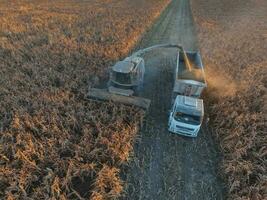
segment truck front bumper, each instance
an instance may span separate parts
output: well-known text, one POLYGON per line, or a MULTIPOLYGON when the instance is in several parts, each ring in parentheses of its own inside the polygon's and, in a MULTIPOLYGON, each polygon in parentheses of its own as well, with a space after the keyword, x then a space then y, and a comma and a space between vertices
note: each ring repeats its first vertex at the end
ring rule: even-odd
POLYGON ((171 125, 173 126, 169 126, 168 131, 173 133, 189 137, 197 137, 198 133, 200 129, 200 127, 196 128, 197 129, 183 127, 175 125, 171 125))

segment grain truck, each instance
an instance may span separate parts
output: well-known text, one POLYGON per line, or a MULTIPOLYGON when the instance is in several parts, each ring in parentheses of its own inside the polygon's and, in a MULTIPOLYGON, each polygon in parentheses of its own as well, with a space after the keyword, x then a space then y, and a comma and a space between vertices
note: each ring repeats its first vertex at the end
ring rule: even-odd
POLYGON ((169 115, 168 126, 168 130, 171 132, 182 135, 192 137, 196 137, 200 129, 203 120, 204 112, 204 108, 203 101, 204 100, 200 99, 203 89, 207 86, 201 58, 199 51, 193 52, 183 51, 179 51, 177 57, 177 65, 175 69, 174 78, 174 82, 172 96, 172 107, 169 115))

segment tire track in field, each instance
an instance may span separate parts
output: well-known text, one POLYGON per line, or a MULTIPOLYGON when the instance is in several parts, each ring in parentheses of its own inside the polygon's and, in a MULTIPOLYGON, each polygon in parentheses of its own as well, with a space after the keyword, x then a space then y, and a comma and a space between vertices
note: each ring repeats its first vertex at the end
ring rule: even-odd
MULTIPOLYGON (((171 97, 173 82, 176 52, 172 50, 167 50, 160 52, 158 50, 145 56, 146 64, 146 70, 144 90, 141 95, 152 100, 151 108, 149 112, 143 128, 140 133, 140 138, 135 147, 134 159, 127 174, 127 178, 126 194, 122 199, 139 199, 145 200, 164 199, 171 200, 218 199, 223 199, 223 188, 221 182, 217 177, 217 162, 218 156, 208 132, 203 129, 200 132, 198 137, 194 139, 182 137, 174 134, 170 134, 167 130, 168 111, 171 105, 171 97)), ((164 12, 159 20, 141 42, 139 47, 142 48, 163 43, 178 43, 183 45, 186 50, 197 50, 197 39, 189 0, 174 0, 164 12)))

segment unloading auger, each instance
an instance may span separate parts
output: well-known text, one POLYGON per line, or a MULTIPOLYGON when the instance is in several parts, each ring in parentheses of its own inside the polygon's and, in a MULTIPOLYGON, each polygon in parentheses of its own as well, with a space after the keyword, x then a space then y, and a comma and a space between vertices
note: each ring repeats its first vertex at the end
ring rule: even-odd
POLYGON ((109 76, 109 80, 107 84, 107 88, 103 89, 95 88, 90 88, 87 95, 88 99, 104 101, 111 101, 116 103, 120 103, 128 105, 132 105, 140 107, 146 110, 149 108, 151 101, 148 99, 139 96, 140 92, 143 88, 145 69, 145 63, 142 55, 155 49, 174 48, 183 54, 189 69, 190 69, 190 64, 187 57, 186 53, 181 45, 171 44, 159 44, 143 49, 139 50, 123 60, 118 62, 110 68, 109 76))

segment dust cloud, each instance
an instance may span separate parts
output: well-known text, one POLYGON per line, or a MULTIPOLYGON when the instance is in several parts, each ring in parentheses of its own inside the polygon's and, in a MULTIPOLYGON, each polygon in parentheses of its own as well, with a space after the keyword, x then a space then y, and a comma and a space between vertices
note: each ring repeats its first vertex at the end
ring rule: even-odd
POLYGON ((239 88, 240 89, 242 88, 240 88, 242 84, 237 84, 237 82, 230 77, 230 76, 223 72, 215 69, 219 69, 218 67, 212 66, 207 66, 205 71, 208 87, 208 92, 212 95, 217 97, 221 97, 234 96, 239 88))

